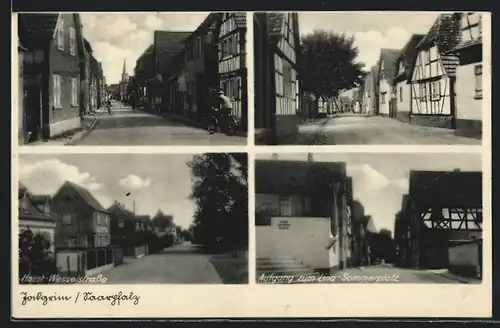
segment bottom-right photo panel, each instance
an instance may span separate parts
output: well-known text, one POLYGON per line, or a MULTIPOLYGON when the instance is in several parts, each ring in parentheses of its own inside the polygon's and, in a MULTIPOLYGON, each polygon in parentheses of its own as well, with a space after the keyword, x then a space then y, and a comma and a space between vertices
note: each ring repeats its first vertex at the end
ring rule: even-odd
POLYGON ((256 282, 261 284, 342 283, 434 283, 441 284, 482 283, 482 166, 480 154, 434 153, 322 153, 291 153, 257 154, 255 165, 255 208, 256 282))

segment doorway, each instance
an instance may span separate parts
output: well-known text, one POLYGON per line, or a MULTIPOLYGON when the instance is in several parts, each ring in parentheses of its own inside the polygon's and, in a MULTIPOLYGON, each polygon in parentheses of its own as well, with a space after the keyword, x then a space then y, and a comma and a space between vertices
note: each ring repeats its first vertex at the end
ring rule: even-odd
POLYGON ((42 135, 42 100, 41 102, 42 97, 40 84, 37 79, 26 80, 24 87, 24 127, 25 125, 24 133, 24 137, 27 143, 33 142, 39 140, 42 135))

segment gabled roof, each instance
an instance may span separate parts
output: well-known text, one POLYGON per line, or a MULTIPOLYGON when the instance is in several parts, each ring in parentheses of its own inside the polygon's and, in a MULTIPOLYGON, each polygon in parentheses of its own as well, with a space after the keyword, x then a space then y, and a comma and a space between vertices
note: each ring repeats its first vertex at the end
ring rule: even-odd
POLYGON ((410 39, 401 51, 397 59, 396 66, 395 79, 401 79, 404 77, 410 83, 418 52, 417 49, 418 44, 421 42, 425 35, 419 34, 413 34, 410 39), (399 64, 403 61, 404 69, 404 73, 399 74, 399 64))
POLYGON ((461 13, 450 13, 445 14, 441 14, 436 20, 429 31, 417 46, 417 50, 423 50, 432 46, 435 44, 441 57, 441 62, 446 73, 450 76, 454 76, 456 72, 456 67, 459 62, 458 57, 450 53, 450 50, 454 49, 460 42, 460 27, 461 13))
POLYGON ((141 222, 147 223, 151 223, 151 217, 148 215, 136 215, 136 219, 141 222))
POLYGON ((204 34, 209 31, 212 27, 212 24, 222 17, 223 13, 210 13, 194 32, 190 33, 190 34, 186 40, 187 41, 196 36, 198 36, 204 34))
POLYGON ((120 219, 124 219, 133 220, 135 219, 135 215, 121 204, 117 202, 114 202, 107 210, 108 212, 116 215, 120 215, 120 219))
POLYGON ((86 52, 90 53, 91 55, 93 52, 93 50, 90 43, 87 39, 84 38, 84 45, 86 52))
POLYGON ((36 205, 44 205, 48 203, 51 199, 52 198, 48 195, 31 195, 30 198, 31 202, 36 205))
MULTIPOLYGON (((166 54, 176 54, 183 50, 185 46, 184 42, 189 36, 193 32, 177 31, 162 31, 158 30, 154 32, 154 48, 157 53, 166 54)), ((145 53, 151 50, 150 47, 145 51, 145 53)))
POLYGON ((327 183, 333 180, 346 179, 346 164, 342 162, 333 163, 329 162, 288 161, 282 160, 255 160, 255 189, 257 193, 279 193, 283 194, 296 192, 302 193, 317 187, 314 184, 322 182, 327 183))
POLYGON ((398 58, 401 51, 400 49, 389 49, 383 48, 381 50, 379 64, 379 69, 378 71, 380 74, 381 66, 382 61, 384 63, 385 79, 389 81, 389 83, 392 83, 395 73, 397 69, 397 58, 398 58))
POLYGON ((433 206, 444 207, 482 207, 482 172, 450 171, 410 171, 410 193, 411 203, 418 208, 432 208, 433 206))
POLYGON ((282 30, 284 17, 285 13, 268 13, 267 16, 267 30, 268 34, 269 42, 272 43, 278 42, 283 32, 282 30))
POLYGON ((18 189, 19 191, 18 196, 18 200, 25 196, 27 201, 25 211, 21 211, 21 203, 19 203, 18 213, 20 219, 29 219, 46 221, 54 223, 55 219, 49 216, 44 213, 36 206, 36 201, 42 200, 42 197, 50 197, 48 196, 35 196, 29 193, 26 187, 20 183, 18 189))
POLYGON ((72 189, 75 190, 82 200, 95 210, 102 212, 107 212, 106 210, 94 196, 86 189, 74 183, 67 181, 61 186, 60 191, 63 187, 67 187, 72 189))

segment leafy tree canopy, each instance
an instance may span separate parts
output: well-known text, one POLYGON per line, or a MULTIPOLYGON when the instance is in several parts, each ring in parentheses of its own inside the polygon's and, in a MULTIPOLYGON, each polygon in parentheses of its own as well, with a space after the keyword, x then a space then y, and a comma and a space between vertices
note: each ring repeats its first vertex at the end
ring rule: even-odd
POLYGON ((316 98, 323 97, 337 97, 340 91, 351 89, 360 85, 363 78, 366 74, 363 69, 365 64, 356 62, 359 51, 354 44, 354 37, 347 37, 344 33, 339 34, 322 30, 316 30, 311 34, 307 35, 302 38, 301 47, 301 71, 304 91, 313 94, 316 98))

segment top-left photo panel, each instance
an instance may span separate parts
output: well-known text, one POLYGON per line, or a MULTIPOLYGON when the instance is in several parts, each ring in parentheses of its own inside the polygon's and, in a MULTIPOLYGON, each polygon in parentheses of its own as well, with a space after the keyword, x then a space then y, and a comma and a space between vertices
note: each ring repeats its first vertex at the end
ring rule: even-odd
POLYGON ((18 13, 18 102, 12 112, 17 121, 19 146, 205 146, 246 145, 248 128, 247 81, 247 29, 246 12, 220 12, 214 13, 176 12, 102 13, 18 13))

